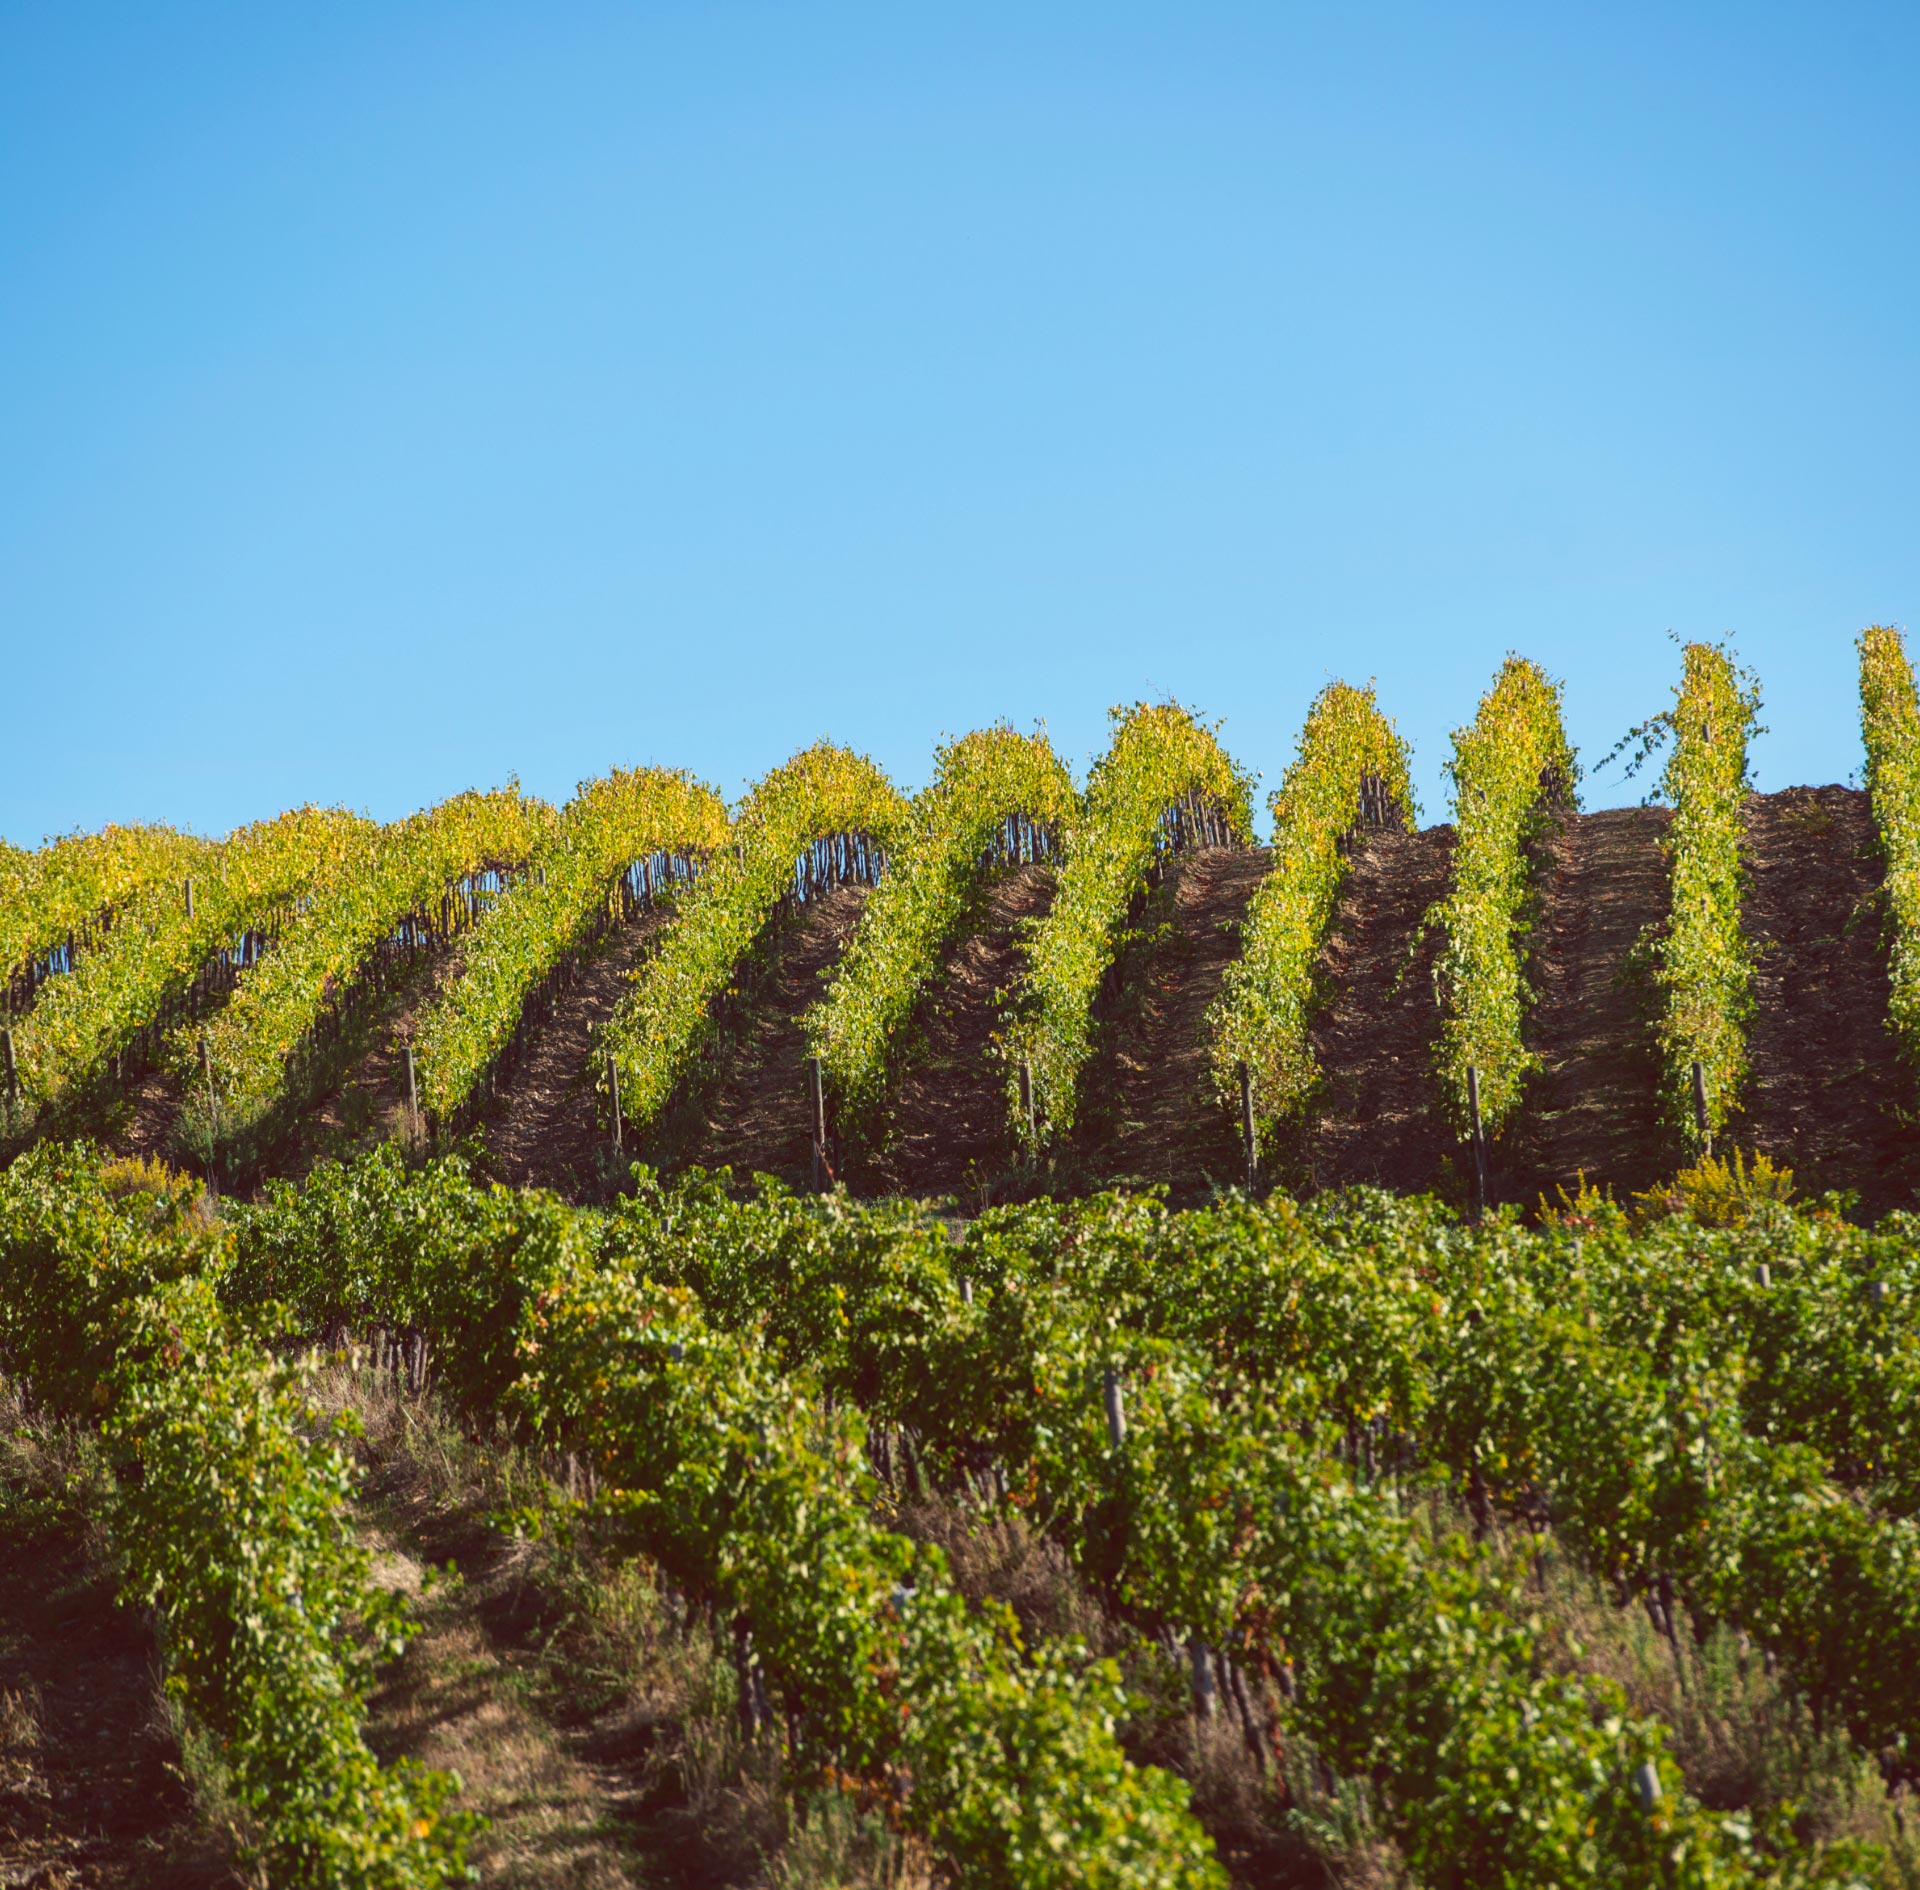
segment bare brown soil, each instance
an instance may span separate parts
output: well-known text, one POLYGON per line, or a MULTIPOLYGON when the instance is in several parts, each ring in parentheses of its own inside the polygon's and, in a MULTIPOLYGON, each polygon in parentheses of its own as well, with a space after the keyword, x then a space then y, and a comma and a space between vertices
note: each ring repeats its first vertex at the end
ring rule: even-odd
POLYGON ((1301 1143, 1302 1181, 1315 1190, 1362 1182, 1403 1190, 1461 1193, 1460 1146, 1442 1114, 1434 1069, 1440 1016, 1432 976, 1439 945, 1438 927, 1425 927, 1426 912, 1446 891, 1454 837, 1453 828, 1441 825, 1416 833, 1372 832, 1359 837, 1317 970, 1329 995, 1311 1032, 1315 1054, 1324 1074, 1322 1093, 1301 1143))
POLYGON ((611 1154, 601 1123, 593 1072, 587 1067, 592 1033, 609 1021, 636 968, 655 942, 668 916, 661 908, 645 909, 610 933, 600 949, 581 963, 576 977, 557 993, 550 1015, 533 1023, 525 1058, 513 1074, 486 1125, 487 1167, 495 1177, 513 1186, 552 1188, 575 1200, 596 1198, 606 1190, 611 1154))
POLYGON ((977 920, 944 951, 931 996, 914 1019, 915 1046, 896 1088, 878 1154, 852 1171, 862 1192, 985 1197, 1016 1160, 1002 1075, 992 1053, 1003 998, 1024 967, 1024 928, 1043 917, 1054 899, 1053 869, 1041 864, 1018 868, 992 883, 977 920))
POLYGON ((1729 1126, 1733 1142, 1792 1168, 1801 1191, 1843 1187, 1859 1190, 1861 1212, 1868 1220, 1912 1201, 1917 1177, 1909 1133, 1899 1119, 1915 1100, 1887 1023, 1890 992, 1877 897, 1883 876, 1867 795, 1839 785, 1750 797, 1742 853, 1750 877, 1742 919, 1755 956, 1755 1011, 1749 1027, 1750 1073, 1739 1114, 1729 1126))
POLYGON ((1132 956, 1103 1050, 1088 1075, 1084 1146, 1088 1170, 1104 1182, 1134 1185, 1167 1184, 1170 1199, 1182 1203, 1203 1199, 1216 1188, 1239 1185, 1244 1180, 1244 1153, 1237 1116, 1214 1092, 1205 1014, 1219 995, 1228 965, 1239 956, 1241 928, 1249 905, 1271 862, 1267 849, 1209 848, 1178 859, 1145 912, 1146 949, 1132 956))
MULTIPOLYGON (((355 1017, 336 1053, 344 1060, 341 1078, 307 1107, 258 1163, 258 1170, 277 1176, 302 1177, 323 1158, 342 1158, 406 1129, 407 1095, 401 1046, 434 998, 461 973, 462 948, 456 943, 428 956, 398 985, 355 1017)), ((117 1152, 179 1163, 194 1160, 183 1152, 177 1134, 187 1097, 186 1087, 172 1070, 150 1070, 130 1091, 130 1112, 109 1143, 117 1152)))
POLYGON ((110 1570, 71 1520, 22 1529, 12 1517, 0 1534, 0 1884, 48 1890, 237 1890, 240 1880, 219 1845, 198 1825, 159 1687, 157 1650, 142 1617, 115 1604, 110 1570))
POLYGON ((1619 1200, 1674 1171, 1680 1149, 1660 1119, 1654 988, 1638 946, 1666 921, 1669 869, 1660 841, 1672 814, 1666 808, 1635 807, 1564 816, 1547 843, 1541 865, 1539 916, 1530 941, 1528 978, 1537 997, 1526 1022, 1526 1040, 1545 1065, 1528 1080, 1519 1122, 1492 1150, 1494 1196, 1530 1207, 1578 1189, 1582 1179, 1610 1187, 1619 1200))
POLYGON ((799 1188, 811 1185, 812 1128, 805 1069, 804 1011, 822 995, 834 965, 856 925, 869 893, 867 887, 851 884, 820 895, 798 908, 783 908, 755 949, 755 963, 746 969, 737 1010, 723 1020, 699 1107, 700 1121, 672 1140, 674 1160, 708 1167, 731 1166, 740 1178, 764 1172, 799 1188))
POLYGON ((110 1138, 110 1146, 118 1153, 148 1159, 171 1159, 174 1155, 174 1136, 184 1102, 184 1086, 171 1069, 160 1068, 151 1070, 131 1087, 129 1116, 110 1138))
POLYGON ((419 1022, 440 994, 460 976, 464 967, 464 949, 457 943, 438 949, 388 1001, 373 1007, 355 1031, 364 1046, 349 1064, 339 1082, 319 1098, 302 1120, 297 1139, 277 1164, 282 1172, 302 1173, 320 1156, 405 1131, 409 1103, 402 1046, 414 1037, 419 1022))

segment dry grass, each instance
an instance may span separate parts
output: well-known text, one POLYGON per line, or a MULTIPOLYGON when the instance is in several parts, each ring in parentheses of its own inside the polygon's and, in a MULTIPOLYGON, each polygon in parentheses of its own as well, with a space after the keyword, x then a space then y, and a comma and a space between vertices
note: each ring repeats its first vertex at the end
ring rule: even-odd
POLYGON ((1877 1765, 1841 1732, 1816 1730, 1805 1707, 1790 1695, 1741 1633, 1722 1625, 1698 1643, 1682 1622, 1676 1643, 1668 1642, 1637 1603, 1623 1608, 1551 1546, 1541 1557, 1537 1586, 1544 1634, 1562 1666, 1603 1676, 1619 1683, 1636 1712, 1657 1716, 1668 1726, 1672 1751, 1693 1793, 1708 1807, 1720 1810, 1789 1810, 1795 1836, 1808 1846, 1858 1838, 1887 1846, 1899 1884, 1920 1884, 1920 1853, 1908 1835, 1910 1795, 1889 1796, 1877 1765))
POLYGON ((932 1881, 916 1850, 832 1796, 793 1814, 774 1742, 740 1730, 730 1648, 647 1567, 609 1546, 539 1466, 503 1438, 477 1443, 443 1418, 431 1400, 399 1396, 388 1379, 344 1365, 331 1368, 323 1391, 361 1421, 369 1476, 360 1520, 387 1579, 415 1594, 422 1632, 371 1701, 370 1737, 380 1750, 460 1772, 463 1802, 491 1820, 474 1856, 487 1881, 516 1886, 596 1886, 643 1882, 780 1890, 916 1890, 932 1881), (509 1514, 522 1523, 518 1534, 494 1525, 509 1514))

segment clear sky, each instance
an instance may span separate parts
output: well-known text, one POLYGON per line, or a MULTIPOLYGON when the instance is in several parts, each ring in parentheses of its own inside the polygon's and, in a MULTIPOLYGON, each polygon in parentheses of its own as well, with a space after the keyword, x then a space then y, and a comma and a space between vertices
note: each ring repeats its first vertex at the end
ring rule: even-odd
POLYGON ((553 798, 614 763, 683 763, 730 793, 823 733, 920 785, 942 732, 1040 719, 1078 769, 1103 745, 1107 705, 1169 693, 1223 722, 1226 744, 1272 788, 1323 681, 1370 677, 1410 738, 1429 818, 1443 814, 1446 743, 1511 647, 1565 678, 1571 734, 1590 757, 1668 700, 1682 636, 1732 636, 1767 688, 1760 785, 1845 779, 1859 764, 1851 637, 1920 610, 1920 6, 1904 5, 833 5, 77 5, 17 0, 0 10, 0 826, 15 843, 111 819, 162 818, 212 831, 310 799, 391 815, 510 774, 553 798))

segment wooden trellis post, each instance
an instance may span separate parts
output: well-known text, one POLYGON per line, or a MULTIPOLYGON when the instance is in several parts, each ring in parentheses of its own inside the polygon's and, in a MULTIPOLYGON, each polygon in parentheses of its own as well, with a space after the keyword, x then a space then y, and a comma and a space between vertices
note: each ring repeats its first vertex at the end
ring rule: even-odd
POLYGON ((1704 1071, 1700 1061, 1694 1060, 1691 1066, 1691 1082, 1695 1129, 1703 1153, 1710 1156, 1712 1152, 1712 1134, 1709 1126, 1704 1071))
POLYGON ((1467 1069, 1468 1102, 1475 1183, 1474 1216, 1476 1221, 1483 1216, 1489 1204, 1490 1191, 1486 1142, 1481 1111, 1478 1071, 1476 1066, 1469 1065, 1467 1069))
POLYGON ((1257 1178, 1257 1142, 1251 1074, 1248 1063, 1242 1059, 1237 1066, 1240 1101, 1241 1126, 1245 1161, 1245 1187, 1250 1196, 1255 1192, 1257 1178))
POLYGON ((209 1100, 209 1142, 208 1175, 210 1185, 217 1187, 217 1173, 216 1164, 219 1129, 218 1105, 208 1041, 205 1033, 201 1032, 198 1037, 199 1057, 209 1100))
POLYGON ((812 1182, 815 1193, 825 1193, 827 1186, 827 1134, 822 1061, 818 1056, 808 1058, 807 1077, 811 1117, 812 1149, 812 1182))
POLYGON ((612 1143, 616 1156, 622 1152, 623 1130, 617 1058, 610 1050, 606 1057, 612 1120, 612 1143))

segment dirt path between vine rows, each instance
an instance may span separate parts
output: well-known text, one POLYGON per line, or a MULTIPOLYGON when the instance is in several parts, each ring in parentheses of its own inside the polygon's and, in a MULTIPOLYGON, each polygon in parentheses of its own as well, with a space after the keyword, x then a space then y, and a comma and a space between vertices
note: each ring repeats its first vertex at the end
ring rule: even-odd
POLYGON ((1359 837, 1317 968, 1329 995, 1310 1032, 1325 1081, 1299 1151, 1306 1184, 1317 1189, 1364 1181, 1403 1191, 1436 1190, 1465 1198, 1458 1140, 1444 1120, 1433 1066, 1440 1019, 1431 976, 1439 948, 1439 930, 1422 925, 1428 908, 1446 892, 1454 838, 1450 825, 1413 833, 1371 832, 1359 837))
POLYGON ((0 1884, 42 1890, 237 1890, 241 1882, 220 1842, 198 1822, 159 1685, 157 1648, 141 1615, 116 1605, 111 1569, 83 1528, 69 1520, 37 1528, 10 1521, 0 1532, 0 1884))
POLYGON ((1051 908, 1055 885, 1052 867, 1037 863, 1006 872, 988 888, 978 919, 944 951, 929 998, 916 1013, 909 1063, 897 1084, 880 1151, 873 1161, 854 1166, 853 1176, 862 1193, 954 1194, 971 1205, 983 1205, 1015 1159, 1001 1069, 991 1054, 1004 996, 1024 968, 1024 928, 1051 908))
POLYGON ((1680 1149, 1660 1118, 1655 988, 1633 955, 1642 938, 1665 923, 1669 869, 1660 843, 1672 811, 1658 807, 1631 807, 1563 817, 1545 847, 1538 921, 1531 938, 1527 976, 1537 998, 1526 1017, 1526 1042, 1545 1065, 1527 1081, 1519 1121, 1492 1149, 1495 1200, 1516 1201, 1529 1209, 1587 1181, 1609 1187, 1619 1201, 1673 1171, 1680 1149))
POLYGON ((556 994, 550 1015, 532 1023, 524 1058, 505 1083, 501 1099, 489 1113, 484 1132, 489 1173, 513 1187, 548 1187, 575 1201, 598 1199, 606 1192, 611 1155, 606 1131, 601 1124, 594 1073, 587 1068, 592 1033, 606 1023, 630 985, 630 976, 669 919, 665 909, 648 908, 614 929, 556 994))
POLYGON ((1742 920, 1754 953, 1755 1012, 1749 1030, 1750 1073, 1739 1113, 1730 1126, 1732 1141, 1792 1168, 1801 1193, 1839 1187, 1859 1190, 1859 1213, 1869 1221, 1914 1200, 1916 1171, 1911 1138, 1898 1119, 1914 1098, 1887 1023, 1890 991, 1877 896, 1883 877, 1867 794, 1839 786, 1797 788, 1748 799, 1742 855, 1749 877, 1742 920))
POLYGON ((413 1036, 430 1005, 462 973, 464 957, 461 943, 439 947, 418 964, 400 987, 386 994, 352 1025, 353 1046, 341 1079, 316 1099, 274 1151, 267 1166, 275 1176, 301 1179, 322 1159, 348 1159, 379 1142, 408 1134, 408 1100, 402 1044, 413 1036))
POLYGON ((801 1189, 811 1184, 812 1133, 805 1077, 804 1013, 820 996, 865 906, 869 888, 848 884, 781 913, 758 949, 762 961, 748 969, 738 1006, 725 1023, 698 1124, 674 1146, 675 1161, 708 1167, 731 1166, 740 1180, 765 1172, 801 1189))
MULTIPOLYGON (((350 1024, 345 1066, 340 1079, 305 1109, 260 1165, 265 1173, 299 1179, 321 1159, 347 1157, 405 1129, 407 1096, 400 1046, 437 995, 460 974, 464 958, 460 943, 438 948, 350 1024)), ((128 1118, 110 1141, 116 1152, 163 1160, 172 1165, 192 1164, 175 1139, 187 1089, 172 1069, 152 1069, 130 1089, 128 1118)))
POLYGON ((1123 991, 1107 1046, 1088 1075, 1087 1162, 1103 1184, 1168 1184, 1170 1200, 1182 1204, 1204 1200, 1216 1187, 1240 1185, 1245 1169, 1237 1113, 1221 1103, 1214 1090, 1206 1012, 1219 995, 1228 966, 1241 954, 1241 924, 1272 859, 1265 848, 1208 848, 1178 859, 1146 917, 1161 932, 1131 971, 1132 990, 1123 991))
POLYGON ((127 1096, 129 1114, 108 1140, 113 1151, 138 1158, 177 1162, 180 1158, 174 1144, 174 1135, 185 1100, 184 1085, 171 1068, 153 1068, 133 1084, 127 1096))

